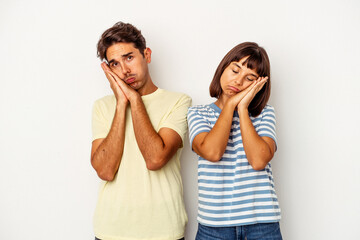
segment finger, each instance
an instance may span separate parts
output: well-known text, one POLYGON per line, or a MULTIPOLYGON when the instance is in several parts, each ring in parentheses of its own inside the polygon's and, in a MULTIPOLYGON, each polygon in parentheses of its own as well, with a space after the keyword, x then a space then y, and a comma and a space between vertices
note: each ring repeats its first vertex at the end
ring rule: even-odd
POLYGON ((110 81, 111 78, 111 82, 115 85, 121 88, 124 88, 126 84, 112 71, 107 67, 105 67, 104 70, 105 73, 108 77, 110 81))
POLYGON ((254 87, 255 93, 255 94, 259 92, 263 87, 266 83, 268 78, 269 77, 262 77, 257 83, 255 89, 254 87))
POLYGON ((256 79, 255 81, 252 81, 254 82, 250 84, 245 90, 245 94, 249 93, 253 88, 254 90, 254 88, 257 84, 258 83, 256 79))
POLYGON ((116 82, 112 75, 110 74, 105 70, 104 71, 104 72, 110 84, 115 85, 116 83, 116 82))

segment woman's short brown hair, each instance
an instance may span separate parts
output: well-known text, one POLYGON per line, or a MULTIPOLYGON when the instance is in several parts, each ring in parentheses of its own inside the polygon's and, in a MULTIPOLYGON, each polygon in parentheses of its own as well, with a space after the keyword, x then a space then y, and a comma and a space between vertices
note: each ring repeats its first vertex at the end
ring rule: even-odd
POLYGON ((145 39, 139 30, 134 26, 128 23, 116 22, 114 26, 106 30, 102 35, 97 45, 97 55, 101 60, 105 59, 107 60, 106 52, 109 47, 114 44, 122 42, 127 43, 133 43, 135 48, 137 48, 144 57, 144 51, 146 48, 146 43, 145 39))
POLYGON ((243 58, 248 56, 247 60, 243 63, 249 68, 256 71, 260 77, 268 77, 267 81, 263 87, 256 95, 250 104, 248 109, 251 115, 255 116, 259 115, 269 100, 270 94, 271 83, 270 78, 270 64, 268 56, 265 50, 256 43, 252 42, 245 42, 236 46, 227 53, 220 63, 215 73, 212 81, 209 88, 211 97, 219 98, 221 96, 222 92, 220 81, 221 76, 225 69, 233 62, 238 62, 243 58))

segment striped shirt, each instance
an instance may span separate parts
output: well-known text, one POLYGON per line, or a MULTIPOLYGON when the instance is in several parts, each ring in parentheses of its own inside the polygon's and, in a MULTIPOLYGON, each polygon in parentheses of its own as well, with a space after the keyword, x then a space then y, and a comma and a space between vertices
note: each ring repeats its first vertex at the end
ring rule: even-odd
MULTIPOLYGON (((271 167, 269 162, 264 170, 257 171, 252 168, 247 159, 243 146, 238 113, 234 111, 231 130, 225 152, 219 162, 211 162, 199 156, 198 159, 198 188, 199 192, 198 213, 198 221, 203 225, 215 227, 221 227, 238 226, 258 223, 277 222, 280 220, 280 209, 275 191, 271 167)), ((194 139, 199 133, 208 132, 213 128, 221 112, 219 107, 213 104, 194 106, 188 109, 188 118, 190 145, 191 146, 194 139)), ((275 123, 276 125, 274 108, 270 105, 266 105, 261 114, 256 117, 250 117, 253 124, 259 136, 264 136, 272 138, 276 142, 275 123)))

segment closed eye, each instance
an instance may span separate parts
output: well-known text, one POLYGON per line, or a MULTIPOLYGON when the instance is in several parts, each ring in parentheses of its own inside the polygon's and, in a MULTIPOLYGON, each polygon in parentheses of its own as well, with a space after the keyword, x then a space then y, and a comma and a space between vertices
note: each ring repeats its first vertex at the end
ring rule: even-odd
POLYGON ((232 71, 237 74, 240 72, 233 70, 232 71))

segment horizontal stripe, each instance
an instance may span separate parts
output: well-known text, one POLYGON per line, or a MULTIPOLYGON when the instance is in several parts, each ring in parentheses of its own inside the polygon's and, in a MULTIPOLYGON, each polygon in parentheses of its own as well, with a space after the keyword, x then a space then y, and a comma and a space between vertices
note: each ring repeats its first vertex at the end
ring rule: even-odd
POLYGON ((256 198, 247 196, 248 197, 244 197, 236 199, 221 199, 223 200, 215 199, 207 199, 199 198, 199 204, 207 205, 207 206, 211 207, 230 206, 245 204, 249 203, 272 202, 276 202, 278 205, 276 196, 267 194, 267 195, 260 196, 256 196, 256 198))
POLYGON ((251 165, 248 169, 240 170, 238 170, 234 172, 205 172, 200 170, 202 169, 199 169, 198 176, 222 176, 227 177, 225 176, 230 176, 235 178, 238 175, 245 174, 243 173, 256 172, 262 172, 266 170, 257 171, 252 169, 251 165))
POLYGON ((274 212, 275 211, 268 212, 264 210, 256 210, 258 211, 246 212, 244 214, 237 216, 230 216, 226 217, 222 216, 217 217, 213 216, 207 216, 203 214, 199 213, 199 218, 206 220, 219 222, 226 221, 242 220, 250 218, 263 217, 278 217, 276 216, 280 215, 280 211, 274 212))
POLYGON ((234 199, 243 197, 247 196, 251 196, 265 194, 274 194, 276 193, 272 190, 256 190, 248 189, 248 191, 236 192, 235 194, 231 194, 225 193, 222 195, 215 195, 215 193, 201 193, 201 191, 199 191, 199 198, 216 199, 234 199))
POLYGON ((280 221, 281 218, 279 214, 279 216, 272 217, 274 216, 268 217, 258 217, 250 218, 239 220, 225 221, 219 222, 206 220, 202 219, 199 216, 197 219, 200 224, 205 225, 213 227, 233 227, 237 226, 254 224, 261 223, 271 223, 280 221))
POLYGON ((245 190, 250 190, 250 189, 259 191, 260 190, 265 190, 269 189, 270 185, 268 182, 263 182, 261 183, 257 182, 255 183, 243 185, 239 185, 230 187, 226 187, 213 185, 215 187, 209 187, 199 186, 199 193, 207 194, 207 192, 212 192, 212 194, 214 194, 218 195, 218 193, 222 193, 222 196, 226 195, 228 191, 233 193, 231 194, 235 194, 243 192, 239 190, 241 190, 247 189, 245 190))
POLYGON ((267 214, 267 216, 277 216, 280 211, 280 209, 278 208, 276 209, 272 208, 260 209, 262 208, 256 209, 248 209, 248 207, 246 211, 242 211, 226 213, 212 213, 204 212, 199 209, 199 216, 203 217, 201 218, 207 217, 208 219, 212 218, 213 219, 224 219, 228 220, 229 218, 242 219, 246 216, 250 215, 255 214, 259 216, 262 216, 263 214, 267 214))
POLYGON ((227 180, 223 179, 215 180, 206 178, 204 179, 200 179, 198 180, 198 184, 231 184, 238 185, 245 184, 250 181, 254 181, 261 182, 264 180, 266 181, 268 179, 268 175, 265 174, 253 176, 255 175, 250 173, 245 175, 247 175, 248 176, 243 176, 235 179, 227 180))
POLYGON ((236 210, 240 208, 255 207, 271 206, 278 209, 279 207, 279 205, 278 204, 271 201, 266 201, 268 202, 263 201, 261 202, 253 202, 243 203, 240 205, 234 205, 218 206, 214 206, 204 205, 200 203, 199 203, 198 207, 204 209, 201 211, 213 211, 230 210, 236 210))

